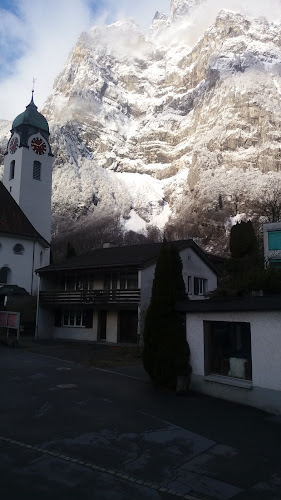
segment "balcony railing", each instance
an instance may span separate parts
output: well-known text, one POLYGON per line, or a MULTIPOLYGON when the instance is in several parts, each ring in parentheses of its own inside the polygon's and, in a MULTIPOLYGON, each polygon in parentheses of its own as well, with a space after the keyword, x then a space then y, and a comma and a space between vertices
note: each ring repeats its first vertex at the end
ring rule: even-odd
POLYGON ((134 290, 92 290, 70 291, 44 291, 40 292, 40 305, 50 305, 55 304, 59 305, 76 304, 80 305, 85 304, 115 304, 138 304, 140 300, 140 289, 134 290))

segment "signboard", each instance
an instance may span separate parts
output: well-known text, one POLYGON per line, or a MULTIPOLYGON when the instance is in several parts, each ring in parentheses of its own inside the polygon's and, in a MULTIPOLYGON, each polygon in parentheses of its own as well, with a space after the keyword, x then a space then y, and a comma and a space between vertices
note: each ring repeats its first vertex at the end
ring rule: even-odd
POLYGON ((19 312, 1 311, 0 312, 0 327, 6 327, 7 329, 7 338, 9 335, 9 329, 16 329, 17 331, 17 339, 19 339, 19 334, 20 318, 20 314, 19 312))

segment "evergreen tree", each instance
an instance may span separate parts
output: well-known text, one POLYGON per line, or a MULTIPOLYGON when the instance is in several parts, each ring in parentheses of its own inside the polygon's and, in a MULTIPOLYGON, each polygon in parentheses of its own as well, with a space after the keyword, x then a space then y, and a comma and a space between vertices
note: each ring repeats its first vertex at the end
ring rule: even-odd
POLYGON ((253 226, 251 220, 246 223, 242 221, 232 227, 230 235, 230 247, 231 257, 232 271, 240 273, 246 271, 252 268, 257 267, 259 259, 258 243, 253 226))
POLYGON ((189 361, 190 357, 190 352, 188 344, 186 340, 185 319, 183 315, 177 313, 175 306, 177 301, 187 299, 184 281, 182 275, 182 263, 177 249, 174 245, 164 241, 157 261, 152 289, 152 296, 145 320, 144 333, 143 364, 145 369, 153 381, 161 385, 172 388, 176 388, 177 376, 190 376, 191 370, 189 361))

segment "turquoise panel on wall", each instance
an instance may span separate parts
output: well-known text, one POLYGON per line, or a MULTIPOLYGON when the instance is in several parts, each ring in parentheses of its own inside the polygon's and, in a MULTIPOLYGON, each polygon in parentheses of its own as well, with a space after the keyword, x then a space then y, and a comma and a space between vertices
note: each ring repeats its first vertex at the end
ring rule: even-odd
POLYGON ((281 250, 281 230, 279 231, 273 231, 268 233, 268 238, 269 250, 281 250))

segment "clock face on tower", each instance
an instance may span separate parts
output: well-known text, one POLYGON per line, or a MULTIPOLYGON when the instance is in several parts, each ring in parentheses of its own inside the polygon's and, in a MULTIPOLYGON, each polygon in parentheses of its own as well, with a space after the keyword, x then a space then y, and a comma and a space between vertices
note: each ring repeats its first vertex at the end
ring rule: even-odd
POLYGON ((12 137, 12 138, 9 145, 9 150, 11 154, 14 154, 16 151, 19 145, 19 141, 17 137, 12 137))
POLYGON ((31 142, 31 146, 33 150, 36 154, 41 155, 45 153, 46 151, 46 143, 39 137, 34 137, 31 142))

